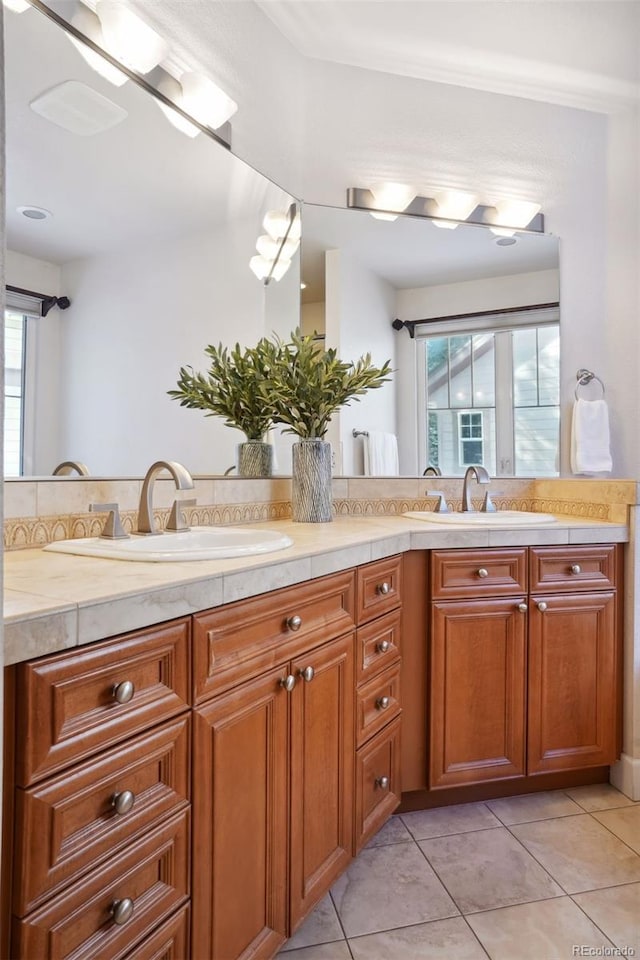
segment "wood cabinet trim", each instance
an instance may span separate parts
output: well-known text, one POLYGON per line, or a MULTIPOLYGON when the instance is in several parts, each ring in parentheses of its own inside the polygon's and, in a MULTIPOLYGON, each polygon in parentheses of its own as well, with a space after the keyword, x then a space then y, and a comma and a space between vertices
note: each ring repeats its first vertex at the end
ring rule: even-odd
POLYGON ((527 548, 495 548, 467 549, 435 550, 431 552, 431 595, 434 600, 511 596, 527 592, 527 548))

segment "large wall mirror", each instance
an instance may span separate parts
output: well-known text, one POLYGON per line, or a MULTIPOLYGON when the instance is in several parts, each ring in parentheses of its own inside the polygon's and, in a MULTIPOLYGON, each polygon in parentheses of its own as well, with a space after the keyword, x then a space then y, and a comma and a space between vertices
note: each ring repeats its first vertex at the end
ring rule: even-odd
POLYGON ((51 308, 46 317, 28 318, 24 352, 22 318, 30 312, 24 305, 8 315, 8 405, 15 413, 6 461, 12 475, 51 475, 54 465, 67 459, 84 461, 93 476, 140 476, 158 458, 182 460, 196 474, 223 474, 235 461, 235 448, 242 435, 198 411, 183 409, 166 395, 175 385, 180 365, 206 368, 205 345, 217 342, 250 344, 273 330, 285 336, 299 323, 300 274, 297 261, 280 281, 265 286, 248 268, 267 211, 288 209, 293 198, 205 134, 190 138, 170 124, 151 95, 132 81, 114 87, 86 64, 63 29, 34 7, 19 15, 5 11, 5 58, 7 113, 7 285, 70 299, 69 309, 51 308), (25 396, 20 397, 22 355, 27 368, 25 396))
POLYGON ((303 205, 302 282, 302 326, 306 332, 318 331, 349 360, 369 350, 378 364, 390 358, 396 371, 393 381, 341 411, 332 426, 332 437, 343 474, 363 474, 363 449, 368 431, 389 432, 397 437, 401 475, 421 475, 429 464, 445 475, 461 476, 469 464, 483 463, 493 476, 556 476, 559 472, 559 241, 553 236, 523 233, 497 234, 485 226, 460 225, 450 230, 423 218, 378 219, 365 211, 303 205))

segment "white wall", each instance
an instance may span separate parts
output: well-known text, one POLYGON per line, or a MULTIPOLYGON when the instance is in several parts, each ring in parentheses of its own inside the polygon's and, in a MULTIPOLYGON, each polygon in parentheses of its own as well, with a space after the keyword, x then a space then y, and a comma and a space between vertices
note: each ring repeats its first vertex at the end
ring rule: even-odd
MULTIPOLYGON (((342 361, 355 361, 364 353, 370 353, 372 362, 380 367, 387 359, 395 369, 395 340, 391 326, 395 308, 395 288, 343 250, 330 250, 325 254, 326 298, 326 346, 337 348, 342 361)), ((332 419, 331 439, 340 456, 339 473, 362 475, 364 471, 362 439, 353 437, 352 429, 384 431, 397 434, 395 376, 391 381, 344 406, 332 419)))
POLYGON ((202 411, 185 409, 166 395, 176 384, 180 366, 189 365, 202 372, 208 366, 204 349, 207 344, 252 344, 263 335, 265 298, 271 294, 249 271, 243 250, 252 251, 257 231, 253 219, 216 233, 180 238, 180 258, 175 256, 175 242, 67 264, 63 269, 63 285, 73 304, 64 314, 61 413, 64 428, 60 457, 73 456, 84 460, 93 475, 142 475, 155 459, 174 459, 184 463, 193 473, 218 473, 235 462, 235 446, 244 435, 225 426, 219 417, 206 417, 202 411))
POLYGON ((403 320, 416 320, 455 315, 462 313, 489 310, 498 310, 510 307, 556 302, 559 298, 559 275, 557 270, 545 270, 536 272, 447 284, 441 284, 398 291, 396 304, 397 316, 403 320))

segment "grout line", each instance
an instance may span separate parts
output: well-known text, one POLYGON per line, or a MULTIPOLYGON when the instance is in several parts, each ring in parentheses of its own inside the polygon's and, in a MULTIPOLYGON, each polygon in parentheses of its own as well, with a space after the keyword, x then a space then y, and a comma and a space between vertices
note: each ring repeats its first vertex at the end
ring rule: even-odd
MULTIPOLYGON (((587 912, 581 905, 574 900, 572 895, 569 895, 572 902, 602 934, 605 938, 614 948, 618 946, 617 942, 611 939, 600 926, 587 912)), ((594 892, 592 891, 584 891, 587 892, 594 892)), ((627 946, 623 944, 622 946, 627 946)))
MULTIPOLYGON (((594 811, 593 814, 589 814, 595 822, 605 829, 616 839, 626 847, 640 860, 640 853, 636 850, 605 824, 598 820, 594 814, 604 812, 605 811, 594 811)), ((623 808, 613 808, 616 809, 625 809, 623 808)), ((584 893, 589 891, 580 891, 584 893)))
POLYGON ((463 915, 462 919, 463 919, 466 925, 484 953, 489 957, 489 960, 492 960, 491 954, 489 952, 487 947, 483 944, 478 935, 468 921, 466 916, 463 915))
MULTIPOLYGON (((569 896, 568 892, 565 888, 544 864, 532 852, 520 838, 507 827, 511 836, 520 844, 525 851, 553 881, 563 892, 563 894, 569 896)), ((549 818, 548 822, 559 818, 549 818)), ((570 817, 564 817, 558 819, 570 819, 570 817)), ((515 824, 512 826, 521 826, 521 824, 515 824)), ((580 816, 583 814, 571 815, 574 816, 580 816)), ((553 898, 544 898, 547 899, 555 899, 553 898)))
MULTIPOLYGON (((333 894, 331 890, 329 890, 329 894, 330 900, 334 909, 340 928, 342 931, 344 940, 348 947, 349 953, 353 960, 353 955, 345 929, 337 906, 334 899, 333 894)), ((331 941, 334 942, 341 942, 339 941, 331 941)))

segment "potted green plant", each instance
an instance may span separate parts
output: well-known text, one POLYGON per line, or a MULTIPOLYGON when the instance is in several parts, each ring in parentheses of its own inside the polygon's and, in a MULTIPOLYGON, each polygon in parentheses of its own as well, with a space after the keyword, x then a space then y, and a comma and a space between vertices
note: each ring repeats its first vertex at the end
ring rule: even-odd
POLYGON ((226 424, 243 432, 247 439, 239 446, 238 467, 239 475, 245 477, 263 477, 272 475, 273 447, 263 439, 273 424, 273 411, 265 400, 265 384, 270 377, 279 348, 279 344, 262 337, 254 347, 241 348, 239 344, 230 349, 222 345, 205 347, 205 352, 209 358, 209 367, 205 374, 196 371, 190 366, 180 368, 177 389, 169 390, 168 395, 186 408, 203 410, 206 416, 220 416, 226 424))
POLYGON ((324 522, 332 520, 331 489, 331 445, 324 440, 331 419, 338 409, 390 380, 391 367, 388 360, 379 368, 373 365, 368 353, 355 362, 339 360, 336 348, 325 349, 314 335, 305 336, 296 330, 287 344, 279 342, 272 371, 266 386, 274 412, 274 422, 284 425, 284 431, 299 437, 292 450, 292 511, 294 520, 310 522, 324 522))

